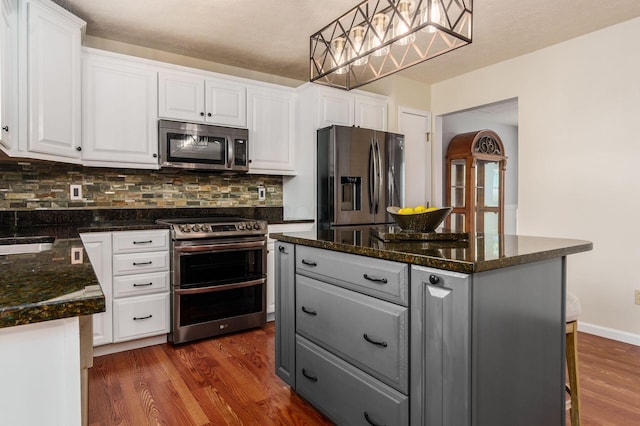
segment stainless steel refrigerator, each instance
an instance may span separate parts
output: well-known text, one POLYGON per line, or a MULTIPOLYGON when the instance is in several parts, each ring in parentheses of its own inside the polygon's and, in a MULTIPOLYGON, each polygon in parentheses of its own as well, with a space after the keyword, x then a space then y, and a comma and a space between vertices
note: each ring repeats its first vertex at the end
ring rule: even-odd
POLYGON ((355 127, 331 126, 317 131, 317 216, 319 229, 328 229, 334 226, 393 223, 393 218, 385 211, 388 205, 402 206, 404 202, 404 135, 355 127))

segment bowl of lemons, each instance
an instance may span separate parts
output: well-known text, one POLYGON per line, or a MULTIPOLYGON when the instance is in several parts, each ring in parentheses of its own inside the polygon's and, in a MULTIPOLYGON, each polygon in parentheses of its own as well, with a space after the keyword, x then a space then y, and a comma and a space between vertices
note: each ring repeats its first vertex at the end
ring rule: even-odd
POLYGON ((452 212, 452 207, 431 207, 427 208, 423 206, 409 207, 401 207, 389 206, 387 211, 394 219, 398 225, 403 231, 420 232, 433 232, 444 220, 452 212))

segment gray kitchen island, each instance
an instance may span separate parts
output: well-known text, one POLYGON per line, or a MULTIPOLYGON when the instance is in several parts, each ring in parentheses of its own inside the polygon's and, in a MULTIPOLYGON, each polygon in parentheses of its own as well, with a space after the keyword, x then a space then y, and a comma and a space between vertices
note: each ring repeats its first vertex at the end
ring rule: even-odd
POLYGON ((275 243, 276 309, 276 372, 288 385, 338 425, 563 425, 565 421, 565 329, 566 255, 592 250, 591 242, 556 238, 488 234, 424 235, 425 240, 391 227, 362 226, 305 233, 270 234, 275 243))

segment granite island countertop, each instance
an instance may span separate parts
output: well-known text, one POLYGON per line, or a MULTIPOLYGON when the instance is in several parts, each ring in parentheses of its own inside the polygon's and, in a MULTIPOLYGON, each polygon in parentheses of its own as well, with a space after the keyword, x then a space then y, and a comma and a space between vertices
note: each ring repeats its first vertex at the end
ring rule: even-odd
MULTIPOLYGON (((416 240, 384 241, 372 235, 371 226, 353 226, 338 229, 291 233, 271 233, 270 238, 285 242, 377 258, 465 273, 474 273, 549 259, 592 250, 593 244, 588 241, 571 239, 499 234, 469 234, 466 239, 438 240, 416 240)), ((399 232, 397 228, 391 231, 399 232)))
MULTIPOLYGON (((105 299, 97 278, 80 239, 55 239, 50 250, 34 253, 0 255, 0 328, 77 316, 88 315, 105 311, 105 299), (72 263, 72 250, 82 252, 82 262, 72 263)), ((23 239, 19 242, 25 243, 29 239, 23 239)))

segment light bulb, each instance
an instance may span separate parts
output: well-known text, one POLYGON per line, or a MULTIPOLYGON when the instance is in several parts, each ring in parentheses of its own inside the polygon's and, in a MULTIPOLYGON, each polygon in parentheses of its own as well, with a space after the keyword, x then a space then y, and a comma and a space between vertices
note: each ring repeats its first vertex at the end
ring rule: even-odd
POLYGON ((409 34, 401 39, 396 42, 401 45, 406 45, 413 42, 415 39, 415 33, 407 34, 409 33, 412 20, 411 14, 413 6, 412 2, 408 0, 401 0, 398 5, 397 9, 399 16, 398 15, 394 24, 394 37, 403 36, 401 35, 409 34))
MULTIPOLYGON (((331 42, 331 46, 333 55, 333 66, 337 67, 341 65, 345 62, 346 58, 345 45, 345 37, 338 37, 331 42)), ((348 70, 348 66, 343 66, 335 71, 336 74, 345 74, 348 70)))
POLYGON ((375 49, 372 53, 372 55, 377 56, 383 56, 387 54, 389 50, 389 46, 381 47, 383 43, 387 27, 388 19, 387 15, 383 13, 379 13, 373 16, 372 25, 373 31, 370 32, 370 48, 375 49))
MULTIPOLYGON (((357 57, 361 52, 365 46, 365 37, 364 39, 365 32, 365 28, 361 26, 357 26, 352 29, 350 33, 350 36, 352 44, 352 48, 351 52, 352 54, 351 58, 357 57)), ((368 56, 354 60, 353 64, 357 66, 365 65, 368 61, 368 56)))
MULTIPOLYGON (((439 0, 429 0, 428 5, 424 10, 423 19, 423 24, 428 22, 441 25, 444 25, 442 17, 441 9, 439 0), (429 13, 431 14, 430 19, 429 18, 429 13)), ((435 33, 437 29, 433 25, 429 25, 422 30, 431 33, 435 33)))

